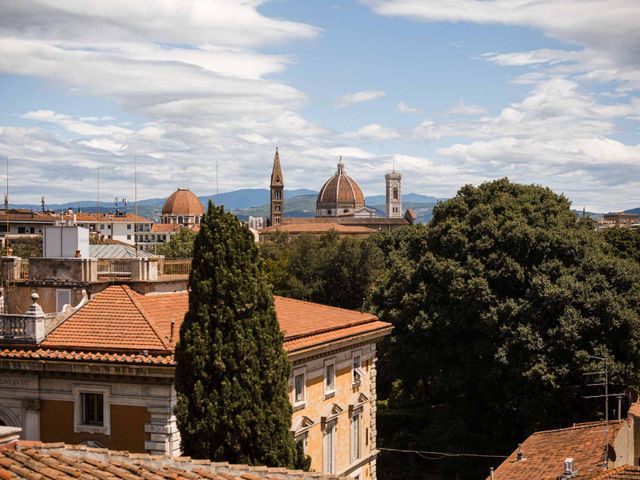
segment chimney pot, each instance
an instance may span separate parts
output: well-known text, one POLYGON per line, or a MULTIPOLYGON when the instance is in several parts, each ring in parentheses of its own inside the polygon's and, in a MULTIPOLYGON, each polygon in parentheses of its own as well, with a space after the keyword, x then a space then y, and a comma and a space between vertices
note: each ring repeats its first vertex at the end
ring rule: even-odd
POLYGON ((574 459, 571 457, 567 457, 564 461, 564 475, 563 473, 564 478, 573 478, 575 475, 575 470, 574 459))

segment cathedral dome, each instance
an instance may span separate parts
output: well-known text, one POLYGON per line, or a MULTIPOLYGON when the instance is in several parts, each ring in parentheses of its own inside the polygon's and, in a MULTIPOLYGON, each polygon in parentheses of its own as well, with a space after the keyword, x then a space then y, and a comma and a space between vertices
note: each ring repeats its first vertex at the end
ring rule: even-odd
POLYGON ((365 206, 365 198, 358 184, 345 173, 344 165, 341 160, 338 165, 336 173, 322 187, 317 198, 316 207, 318 216, 334 216, 342 214, 349 214, 354 210, 365 206))
POLYGON ((200 216, 204 214, 204 207, 196 195, 188 189, 184 188, 180 188, 169 196, 165 202, 162 209, 162 215, 175 216, 179 215, 188 216, 200 216))

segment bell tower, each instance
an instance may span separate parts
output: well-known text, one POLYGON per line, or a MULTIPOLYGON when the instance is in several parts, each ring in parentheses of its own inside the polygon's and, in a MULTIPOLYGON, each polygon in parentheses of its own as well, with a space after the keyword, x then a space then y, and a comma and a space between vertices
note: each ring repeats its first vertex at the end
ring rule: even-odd
POLYGON ((395 171, 395 161, 394 164, 393 171, 385 175, 386 187, 386 214, 387 218, 402 218, 402 202, 401 179, 401 174, 395 171))
POLYGON ((270 191, 270 215, 269 224, 273 226, 281 225, 283 223, 284 211, 284 185, 278 149, 276 146, 276 149, 271 176, 270 191))

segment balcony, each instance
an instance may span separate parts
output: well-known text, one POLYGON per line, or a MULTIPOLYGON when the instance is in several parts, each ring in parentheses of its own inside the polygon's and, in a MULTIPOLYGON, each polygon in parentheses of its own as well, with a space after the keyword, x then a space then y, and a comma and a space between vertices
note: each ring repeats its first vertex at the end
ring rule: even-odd
POLYGON ((115 281, 159 281, 184 280, 188 278, 191 267, 191 259, 166 259, 132 258, 119 259, 69 258, 60 259, 40 258, 22 259, 14 257, 3 257, 0 266, 0 275, 2 279, 14 282, 43 280, 48 281, 78 282, 115 281))
POLYGON ((59 323, 59 315, 54 313, 52 314, 45 314, 37 301, 39 297, 35 292, 32 296, 33 303, 29 308, 25 314, 0 314, 0 341, 15 342, 33 342, 38 343, 44 339, 48 333, 52 331, 59 323))

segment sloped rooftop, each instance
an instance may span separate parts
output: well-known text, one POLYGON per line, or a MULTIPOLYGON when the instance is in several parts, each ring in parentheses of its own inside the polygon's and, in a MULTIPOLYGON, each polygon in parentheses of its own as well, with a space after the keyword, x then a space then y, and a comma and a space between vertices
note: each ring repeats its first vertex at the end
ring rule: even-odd
POLYGON ((81 445, 73 446, 60 443, 46 444, 35 442, 20 441, 0 448, 0 480, 27 480, 42 479, 69 480, 73 479, 104 480, 110 479, 117 480, 162 480, 166 479, 185 480, 280 480, 337 479, 341 477, 285 469, 243 465, 235 465, 224 462, 213 462, 206 460, 194 460, 188 457, 171 457, 159 455, 136 454, 99 448, 91 448, 81 445))
MULTIPOLYGON (((580 424, 567 428, 537 432, 528 437, 520 447, 524 457, 522 461, 517 459, 517 449, 494 471, 494 480, 557 480, 562 474, 564 470, 564 459, 573 457, 576 470, 575 478, 588 479, 604 471, 604 458, 605 426, 604 422, 592 422, 580 424)), ((608 444, 613 445, 616 437, 628 422, 625 420, 609 421, 608 444)))
MULTIPOLYGON (((14 346, 0 350, 0 358, 94 361, 105 361, 119 363, 150 363, 162 365, 173 364, 173 354, 181 323, 188 308, 188 291, 165 293, 140 294, 126 285, 113 285, 101 292, 57 328, 38 346, 14 346)), ((375 315, 275 296, 276 315, 285 337, 285 350, 290 353, 361 335, 383 335, 391 331, 391 324, 379 321, 375 315)))

